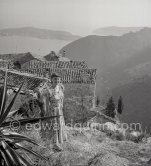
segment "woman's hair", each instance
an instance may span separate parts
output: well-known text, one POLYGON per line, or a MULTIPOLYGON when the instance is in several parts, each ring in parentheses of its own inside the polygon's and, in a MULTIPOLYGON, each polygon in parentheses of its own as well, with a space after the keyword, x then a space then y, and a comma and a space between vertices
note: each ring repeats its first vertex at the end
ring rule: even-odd
POLYGON ((54 72, 51 76, 51 79, 55 77, 59 77, 60 76, 55 73, 54 72))

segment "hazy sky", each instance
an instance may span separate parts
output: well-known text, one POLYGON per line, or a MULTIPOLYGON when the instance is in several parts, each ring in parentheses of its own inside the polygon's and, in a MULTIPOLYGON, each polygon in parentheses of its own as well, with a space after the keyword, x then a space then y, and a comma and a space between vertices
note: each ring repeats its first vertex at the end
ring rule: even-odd
POLYGON ((90 33, 97 28, 101 27, 110 26, 151 26, 151 0, 0 0, 0 28, 18 27, 27 26, 32 26, 42 28, 46 28, 56 30, 64 30, 69 31, 76 34, 86 34, 90 33))

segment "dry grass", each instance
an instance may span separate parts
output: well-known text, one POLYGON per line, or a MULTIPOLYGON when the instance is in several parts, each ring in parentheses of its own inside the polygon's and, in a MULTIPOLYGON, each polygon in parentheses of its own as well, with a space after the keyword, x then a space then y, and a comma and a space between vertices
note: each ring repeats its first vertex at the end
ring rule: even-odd
POLYGON ((118 141, 117 139, 109 137, 103 132, 99 131, 81 130, 81 131, 70 129, 72 128, 67 128, 68 141, 63 143, 63 151, 58 153, 53 153, 51 149, 51 144, 49 140, 41 140, 39 133, 35 131, 25 132, 23 134, 35 139, 39 144, 48 148, 48 149, 27 144, 25 146, 33 149, 49 158, 49 162, 45 162, 41 160, 38 160, 32 156, 30 156, 32 160, 34 160, 37 165, 40 166, 81 166, 125 166, 147 166, 147 162, 151 158, 150 153, 151 155, 151 143, 145 143, 141 142, 139 143, 135 143, 131 141, 123 140, 118 141))

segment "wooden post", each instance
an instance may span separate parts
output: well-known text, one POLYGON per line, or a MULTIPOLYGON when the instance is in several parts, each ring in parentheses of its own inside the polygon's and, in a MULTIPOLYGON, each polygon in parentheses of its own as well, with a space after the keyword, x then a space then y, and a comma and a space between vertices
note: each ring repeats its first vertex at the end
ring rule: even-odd
MULTIPOLYGON (((59 141, 62 145, 63 141, 63 132, 66 132, 62 129, 66 126, 65 125, 63 114, 63 96, 59 96, 62 98, 60 98, 59 109, 59 113, 58 111, 59 115, 58 113, 59 117, 58 119, 59 131, 59 136, 58 134, 59 138, 59 141)), ((65 133, 64 134, 65 136, 65 133)))

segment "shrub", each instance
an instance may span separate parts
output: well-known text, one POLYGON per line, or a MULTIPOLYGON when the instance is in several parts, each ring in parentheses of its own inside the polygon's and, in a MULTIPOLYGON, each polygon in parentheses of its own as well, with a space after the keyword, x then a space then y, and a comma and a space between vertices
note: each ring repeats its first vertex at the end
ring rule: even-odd
POLYGON ((143 134, 145 133, 141 133, 137 136, 134 136, 131 132, 127 132, 126 135, 126 139, 133 142, 137 143, 142 142, 143 139, 145 135, 143 134))
POLYGON ((123 133, 116 131, 107 131, 106 135, 112 138, 112 139, 120 141, 125 140, 125 137, 123 133))
POLYGON ((113 98, 112 97, 108 100, 107 105, 105 110, 105 114, 110 117, 114 118, 116 114, 115 111, 115 106, 113 98))

